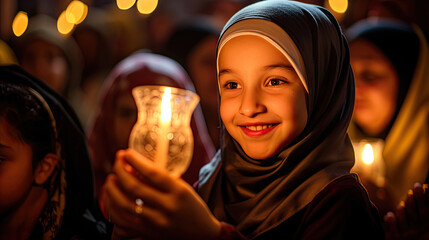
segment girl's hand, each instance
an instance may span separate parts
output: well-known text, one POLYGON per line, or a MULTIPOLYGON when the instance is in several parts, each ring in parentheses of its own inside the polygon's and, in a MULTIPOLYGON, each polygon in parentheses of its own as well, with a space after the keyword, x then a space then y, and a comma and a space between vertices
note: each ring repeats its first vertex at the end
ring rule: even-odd
POLYGON ((395 213, 389 212, 385 217, 386 239, 427 239, 429 236, 429 190, 426 184, 423 186, 419 183, 415 183, 414 188, 408 192, 406 200, 401 202, 397 207, 395 213))
POLYGON ((114 174, 109 175, 104 185, 104 204, 111 221, 122 231, 116 233, 126 238, 139 237, 146 239, 215 239, 220 233, 221 224, 212 214, 204 202, 189 184, 180 179, 170 176, 166 170, 156 168, 151 161, 132 149, 118 151, 113 169, 114 174), (136 201, 143 201, 142 206, 136 205, 136 201))

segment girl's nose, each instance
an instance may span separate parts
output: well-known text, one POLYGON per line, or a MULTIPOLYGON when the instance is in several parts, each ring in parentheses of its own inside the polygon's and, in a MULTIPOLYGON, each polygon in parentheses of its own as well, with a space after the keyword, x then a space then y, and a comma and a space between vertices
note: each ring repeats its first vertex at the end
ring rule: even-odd
POLYGON ((263 104, 262 98, 258 93, 257 91, 253 90, 248 90, 244 91, 242 96, 240 110, 239 108, 239 113, 245 116, 249 117, 253 117, 261 113, 263 113, 267 111, 265 104, 263 104))
POLYGON ((364 93, 368 88, 370 86, 367 82, 360 80, 362 79, 356 78, 355 81, 355 93, 356 95, 360 95, 364 93))

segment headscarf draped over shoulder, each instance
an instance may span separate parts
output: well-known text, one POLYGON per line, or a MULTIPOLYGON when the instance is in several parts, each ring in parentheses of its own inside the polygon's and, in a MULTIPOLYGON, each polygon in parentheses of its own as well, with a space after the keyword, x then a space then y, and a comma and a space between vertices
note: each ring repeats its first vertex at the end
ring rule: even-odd
POLYGON ((261 161, 249 158, 234 139, 228 133, 222 124, 222 138, 221 149, 210 164, 206 165, 200 173, 199 192, 217 218, 237 226, 238 230, 247 236, 253 238, 285 221, 304 207, 328 184, 335 179, 348 174, 354 163, 354 155, 352 146, 346 132, 352 115, 354 100, 354 80, 350 65, 348 45, 340 27, 332 14, 324 8, 292 1, 283 1, 273 0, 259 2, 243 8, 230 19, 224 28, 219 39, 217 56, 219 56, 219 47, 234 35, 256 34, 264 38, 280 50, 292 63, 307 90, 308 121, 305 129, 295 141, 272 158, 261 161))

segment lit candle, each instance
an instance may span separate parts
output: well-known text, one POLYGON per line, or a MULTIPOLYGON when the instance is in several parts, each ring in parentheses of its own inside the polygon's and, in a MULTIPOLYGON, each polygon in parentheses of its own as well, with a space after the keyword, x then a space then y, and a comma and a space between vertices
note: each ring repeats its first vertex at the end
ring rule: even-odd
POLYGON ((382 156, 382 152, 384 147, 384 141, 380 140, 369 142, 365 140, 354 144, 355 151, 356 163, 351 172, 355 172, 367 179, 369 179, 375 184, 380 187, 384 186, 385 182, 385 164, 382 156))
POLYGON ((374 154, 373 147, 370 145, 372 144, 366 143, 363 149, 362 156, 362 162, 363 160, 364 164, 369 165, 373 163, 374 161, 374 154))
POLYGON ((168 134, 170 130, 171 120, 171 105, 170 101, 171 97, 171 88, 167 87, 163 95, 161 104, 160 125, 159 123, 160 130, 157 144, 157 148, 154 160, 157 167, 165 169, 167 165, 168 158, 169 144, 168 134))

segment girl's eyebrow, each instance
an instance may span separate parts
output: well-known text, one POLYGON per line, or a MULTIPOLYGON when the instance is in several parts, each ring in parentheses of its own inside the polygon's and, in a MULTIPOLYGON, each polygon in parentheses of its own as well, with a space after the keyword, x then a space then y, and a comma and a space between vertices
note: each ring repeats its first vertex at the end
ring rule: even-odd
MULTIPOLYGON (((283 68, 289 70, 294 70, 294 69, 291 65, 287 64, 280 63, 278 64, 273 64, 265 66, 264 68, 268 70, 268 69, 277 68, 283 68)), ((233 71, 230 69, 222 69, 219 71, 219 75, 226 73, 230 73, 233 71)))
MULTIPOLYGON (((291 65, 280 63, 281 64, 276 64, 268 65, 264 67, 264 70, 268 70, 277 68, 281 68, 290 71, 295 71, 295 70, 291 65)), ((232 73, 233 71, 230 69, 221 69, 219 72, 219 77, 224 74, 232 73)))
POLYGON ((230 69, 222 69, 220 70, 218 76, 219 74, 219 77, 223 74, 231 73, 233 71, 230 69))
POLYGON ((271 64, 273 65, 269 65, 264 67, 266 71, 267 70, 268 70, 276 68, 282 68, 282 69, 295 71, 293 67, 291 65, 285 64, 271 64))

